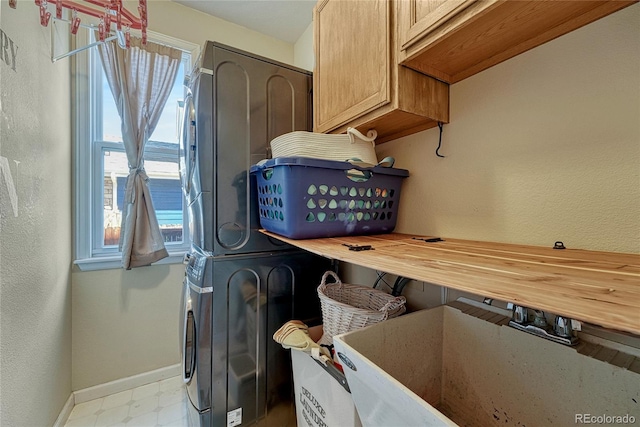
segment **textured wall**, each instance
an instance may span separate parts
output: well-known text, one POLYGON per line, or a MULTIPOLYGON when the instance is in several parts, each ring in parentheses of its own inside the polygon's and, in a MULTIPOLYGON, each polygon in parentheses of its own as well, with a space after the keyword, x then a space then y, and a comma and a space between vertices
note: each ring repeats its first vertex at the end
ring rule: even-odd
POLYGON ((313 45, 313 24, 312 22, 294 45, 294 65, 309 71, 313 71, 314 69, 315 59, 313 45))
POLYGON ((451 123, 444 127, 442 158, 435 157, 438 135, 437 128, 379 146, 379 155, 395 155, 397 166, 409 169, 412 176, 405 181, 399 213, 398 231, 467 239, 549 246, 559 239, 571 248, 626 252, 640 252, 640 98, 640 5, 634 5, 456 84, 451 87, 451 123))
MULTIPOLYGON (((31 2, 19 2, 17 10, 12 10, 4 0, 0 5, 0 31, 17 46, 15 69, 5 61, 4 48, 0 64, 0 159, 4 165, 0 180, 0 398, 1 407, 0 425, 33 427, 52 425, 71 392, 71 304, 70 283, 71 247, 71 162, 69 83, 69 61, 65 60, 52 64, 50 57, 50 29, 40 26, 38 8, 31 2), (11 203, 13 197, 17 211, 11 203)), ((5 38, 0 47, 5 47, 5 38)))
MULTIPOLYGON (((180 4, 169 1, 149 1, 149 30, 181 39, 202 46, 207 39, 229 45, 262 56, 286 63, 292 64, 294 59, 294 50, 293 45, 221 19, 208 14, 191 9, 180 4)), ((137 10, 137 0, 134 0, 133 10, 137 10)))
MULTIPOLYGON (((571 248, 640 253, 640 36, 640 5, 636 4, 451 86, 451 124, 445 125, 441 151, 445 159, 435 157, 439 130, 432 129, 378 146, 379 157, 390 155, 396 157, 396 166, 409 169, 411 176, 404 182, 397 231, 454 238, 550 246, 558 239, 571 248)), ((429 288, 419 284, 404 291, 414 307, 423 306, 426 298, 439 302, 439 292, 426 292, 429 288)), ((349 273, 356 282, 371 283, 371 276, 357 269, 349 273)))
POLYGON ((72 388, 77 390, 179 363, 179 318, 184 266, 179 264, 138 268, 128 271, 120 269, 72 273, 73 339, 73 365, 72 388))

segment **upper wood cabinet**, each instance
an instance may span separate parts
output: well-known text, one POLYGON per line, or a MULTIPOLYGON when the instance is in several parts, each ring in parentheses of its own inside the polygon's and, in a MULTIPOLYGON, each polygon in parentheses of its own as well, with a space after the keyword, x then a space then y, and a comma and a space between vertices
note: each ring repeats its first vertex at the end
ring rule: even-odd
POLYGON ((593 0, 563 0, 557 1, 539 0, 398 0, 398 28, 400 41, 399 62, 409 67, 449 83, 454 83, 555 38, 636 2, 624 0, 601 1, 593 0))
POLYGON ((402 5, 399 5, 399 19, 398 23, 401 27, 400 32, 401 50, 411 46, 468 6, 472 4, 475 0, 401 0, 402 5))
POLYGON ((390 0, 320 0, 314 11, 314 39, 315 59, 314 82, 314 131, 340 133, 345 131, 347 127, 355 127, 364 132, 374 128, 378 133, 377 142, 383 142, 436 126, 438 121, 447 123, 449 119, 449 89, 447 84, 397 64, 398 42, 396 20, 396 3, 390 0))

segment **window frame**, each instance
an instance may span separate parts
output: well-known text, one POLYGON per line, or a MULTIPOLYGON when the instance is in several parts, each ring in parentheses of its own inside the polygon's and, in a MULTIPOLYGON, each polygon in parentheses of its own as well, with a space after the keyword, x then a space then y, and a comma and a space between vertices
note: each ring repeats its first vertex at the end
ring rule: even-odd
MULTIPOLYGON (((81 271, 121 268, 121 253, 117 247, 106 248, 100 243, 103 238, 104 218, 102 212, 104 212, 104 181, 103 150, 124 152, 124 145, 102 139, 102 91, 94 89, 101 85, 102 71, 95 49, 89 49, 73 56, 72 61, 73 78, 71 98, 73 107, 74 165, 73 191, 74 195, 74 262, 81 271)), ((171 46, 181 50, 190 56, 185 75, 186 80, 201 50, 198 45, 171 37, 148 31, 148 37, 150 41, 171 46)), ((145 148, 145 160, 177 160, 180 144, 176 144, 175 151, 156 146, 153 141, 149 141, 145 148)), ((170 256, 155 264, 181 263, 190 246, 190 242, 184 240, 182 244, 166 244, 170 256)), ((92 42, 90 32, 86 31, 72 39, 73 43, 87 45, 92 42)), ((183 202, 183 240, 188 236, 187 228, 188 222, 186 208, 183 202)))

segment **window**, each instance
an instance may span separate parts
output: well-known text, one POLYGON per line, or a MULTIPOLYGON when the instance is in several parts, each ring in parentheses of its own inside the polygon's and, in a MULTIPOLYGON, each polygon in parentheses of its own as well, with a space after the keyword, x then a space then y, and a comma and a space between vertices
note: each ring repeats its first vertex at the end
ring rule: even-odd
MULTIPOLYGON (((76 155, 75 197, 76 207, 75 227, 76 231, 76 263, 84 270, 120 267, 120 255, 118 248, 125 186, 129 170, 120 128, 120 120, 110 88, 106 79, 97 49, 89 49, 85 55, 76 55, 76 79, 75 83, 76 117, 75 135, 76 155)), ((145 169, 149 178, 149 185, 157 217, 167 250, 172 256, 167 262, 181 260, 189 245, 187 234, 187 220, 178 167, 179 132, 183 105, 183 82, 189 72, 198 47, 194 45, 165 37, 149 34, 149 40, 183 49, 182 63, 170 95, 158 124, 145 147, 145 169)), ((87 43, 95 42, 88 38, 87 43)))

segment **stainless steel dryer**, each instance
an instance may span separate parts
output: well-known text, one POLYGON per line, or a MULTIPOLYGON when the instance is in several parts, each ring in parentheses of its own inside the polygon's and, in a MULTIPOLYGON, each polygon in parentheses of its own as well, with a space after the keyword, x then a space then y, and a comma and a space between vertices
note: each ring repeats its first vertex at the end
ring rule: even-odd
POLYGON ((311 325, 321 323, 321 313, 316 289, 322 274, 331 267, 329 261, 301 251, 286 251, 247 256, 230 256, 220 261, 197 251, 191 255, 187 266, 183 292, 182 347, 182 372, 192 406, 191 417, 193 425, 221 426, 234 425, 295 426, 290 354, 271 338, 276 330, 290 319, 297 319, 311 325))
POLYGON ((189 412, 189 426, 211 426, 211 372, 213 288, 210 283, 206 283, 204 279, 206 269, 207 257, 200 254, 193 253, 189 256, 184 278, 181 306, 182 313, 180 326, 181 334, 181 353, 182 363, 181 370, 183 380, 186 385, 188 397, 190 401, 189 412))
POLYGON ((183 373, 190 401, 192 426, 295 426, 290 357, 272 338, 273 333, 288 320, 297 319, 313 325, 321 322, 320 306, 316 291, 323 273, 331 266, 325 259, 301 252, 260 233, 256 185, 249 172, 252 165, 269 156, 269 141, 286 132, 311 129, 311 73, 212 42, 207 42, 187 88, 180 152, 180 170, 189 216, 189 234, 193 247, 185 274, 181 322, 183 373))
POLYGON ((180 170, 190 218, 189 230, 192 243, 203 251, 216 255, 247 253, 292 249, 287 246, 258 232, 259 219, 254 192, 257 188, 250 175, 250 167, 270 155, 270 140, 287 132, 311 129, 311 73, 212 42, 207 42, 186 89, 185 106, 180 152, 180 170))

